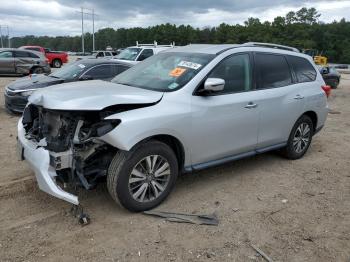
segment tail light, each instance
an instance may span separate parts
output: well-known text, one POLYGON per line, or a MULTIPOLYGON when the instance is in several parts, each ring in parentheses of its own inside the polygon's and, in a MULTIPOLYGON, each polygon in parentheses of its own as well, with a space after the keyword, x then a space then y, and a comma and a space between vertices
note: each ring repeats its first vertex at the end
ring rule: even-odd
POLYGON ((331 91, 331 87, 328 85, 323 85, 322 88, 325 93, 328 99, 329 95, 330 97, 331 91))

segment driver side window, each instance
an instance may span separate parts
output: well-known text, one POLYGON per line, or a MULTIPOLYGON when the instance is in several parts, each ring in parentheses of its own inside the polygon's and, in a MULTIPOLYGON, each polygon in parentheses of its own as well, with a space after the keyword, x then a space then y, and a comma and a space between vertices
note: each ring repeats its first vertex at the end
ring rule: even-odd
POLYGON ((241 92, 247 91, 251 90, 252 86, 252 73, 249 54, 237 54, 239 55, 234 55, 227 58, 220 62, 209 75, 208 78, 220 78, 225 80, 224 90, 220 92, 221 94, 241 92))

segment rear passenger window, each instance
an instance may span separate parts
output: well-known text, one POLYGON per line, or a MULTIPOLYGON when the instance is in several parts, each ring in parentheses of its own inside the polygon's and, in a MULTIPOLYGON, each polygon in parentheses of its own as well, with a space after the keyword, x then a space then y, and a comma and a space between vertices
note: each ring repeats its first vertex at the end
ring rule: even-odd
POLYGON ((20 58, 26 58, 30 57, 29 52, 21 51, 15 51, 15 57, 20 58))
POLYGON ((225 59, 217 65, 213 71, 209 74, 208 78, 220 78, 225 80, 225 84, 224 89, 221 93, 232 93, 236 92, 249 91, 251 88, 251 72, 249 54, 238 54, 240 55, 235 55, 225 59))
POLYGON ((297 79, 299 83, 306 82, 315 81, 317 75, 316 71, 309 61, 307 59, 299 57, 291 56, 287 56, 288 61, 291 65, 296 75, 297 79))
POLYGON ((258 89, 276 88, 286 86, 292 84, 292 78, 289 66, 287 62, 285 57, 281 55, 269 54, 262 54, 260 53, 255 55, 255 60, 258 70, 258 89))

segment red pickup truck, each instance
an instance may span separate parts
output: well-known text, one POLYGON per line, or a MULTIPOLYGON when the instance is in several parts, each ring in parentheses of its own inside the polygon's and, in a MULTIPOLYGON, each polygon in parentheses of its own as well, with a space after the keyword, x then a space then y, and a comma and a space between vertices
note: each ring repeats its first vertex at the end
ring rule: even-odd
POLYGON ((68 54, 64 52, 51 51, 50 49, 41 47, 42 46, 21 46, 20 49, 23 49, 32 50, 44 53, 51 67, 59 68, 61 67, 63 63, 67 63, 68 61, 68 54))

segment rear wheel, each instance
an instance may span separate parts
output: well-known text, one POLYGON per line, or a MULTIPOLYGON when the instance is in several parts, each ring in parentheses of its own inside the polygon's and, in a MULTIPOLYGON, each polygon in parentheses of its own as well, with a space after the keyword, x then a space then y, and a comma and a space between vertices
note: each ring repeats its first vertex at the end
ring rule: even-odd
POLYGON ((287 145, 282 151, 283 155, 289 159, 298 159, 304 156, 308 149, 311 143, 314 129, 312 119, 306 115, 303 115, 298 119, 293 128, 289 137, 287 145))
POLYGON ((39 67, 37 67, 31 70, 33 71, 30 73, 35 74, 43 74, 44 72, 43 68, 39 67))
POLYGON ((61 60, 57 59, 54 59, 52 63, 53 67, 55 68, 59 68, 63 65, 62 64, 61 60))
POLYGON ((147 210, 157 206, 168 196, 175 184, 178 173, 178 163, 175 155, 171 148, 162 142, 154 141, 149 141, 138 146, 130 152, 122 151, 118 151, 112 160, 108 170, 107 186, 110 194, 115 201, 119 203, 128 210, 137 212, 147 210))

